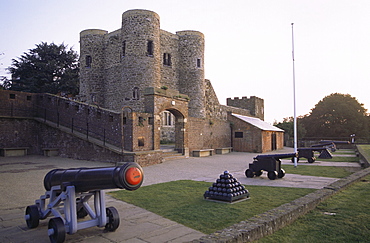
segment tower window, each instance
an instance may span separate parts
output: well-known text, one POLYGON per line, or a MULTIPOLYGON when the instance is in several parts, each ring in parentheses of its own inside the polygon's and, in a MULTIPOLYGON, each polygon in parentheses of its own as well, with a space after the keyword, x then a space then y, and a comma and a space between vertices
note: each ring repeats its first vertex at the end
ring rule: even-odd
POLYGON ((198 58, 197 61, 197 67, 200 68, 201 66, 201 59, 198 58))
POLYGON ((133 100, 139 100, 140 96, 139 98, 139 88, 137 87, 136 86, 133 90, 133 100))
POLYGON ((171 58, 171 54, 167 53, 164 53, 163 56, 163 65, 171 66, 172 65, 171 58))
POLYGON ((125 56, 126 52, 126 41, 123 41, 122 44, 122 56, 125 56))
POLYGON ((86 67, 89 67, 90 69, 92 61, 92 57, 89 55, 87 55, 86 58, 85 62, 86 60, 86 67))
POLYGON ((147 55, 149 56, 153 56, 154 50, 154 44, 152 40, 148 40, 147 45, 147 55))

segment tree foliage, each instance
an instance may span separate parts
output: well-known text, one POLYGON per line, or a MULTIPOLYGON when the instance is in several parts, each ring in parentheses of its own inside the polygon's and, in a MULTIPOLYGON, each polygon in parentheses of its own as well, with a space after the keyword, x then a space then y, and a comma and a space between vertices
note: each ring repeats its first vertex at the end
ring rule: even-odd
POLYGON ((311 110, 310 114, 305 116, 302 120, 302 122, 307 130, 306 137, 337 138, 349 137, 352 134, 363 136, 368 136, 369 120, 364 105, 359 103, 357 99, 348 94, 334 93, 325 97, 315 105, 315 107, 311 110))
MULTIPOLYGON (((284 117, 283 122, 281 122, 273 125, 279 128, 284 130, 286 135, 287 135, 288 139, 293 139, 294 137, 294 118, 292 117, 288 117, 290 118, 285 118, 284 117)), ((303 138, 306 134, 306 130, 304 126, 300 121, 300 119, 297 119, 297 133, 298 139, 299 139, 303 138)))
POLYGON ((46 93, 44 92, 55 94, 61 92, 68 94, 78 94, 78 74, 79 70, 78 61, 78 54, 70 48, 69 50, 65 44, 57 45, 53 43, 50 44, 42 42, 41 44, 37 44, 35 49, 30 49, 28 53, 24 53, 18 60, 14 59, 12 60, 12 64, 8 69, 12 75, 11 85, 10 89, 13 90, 37 93, 46 93))
POLYGON ((8 81, 7 77, 3 76, 0 76, 0 90, 5 90, 10 88, 11 84, 9 80, 8 81))

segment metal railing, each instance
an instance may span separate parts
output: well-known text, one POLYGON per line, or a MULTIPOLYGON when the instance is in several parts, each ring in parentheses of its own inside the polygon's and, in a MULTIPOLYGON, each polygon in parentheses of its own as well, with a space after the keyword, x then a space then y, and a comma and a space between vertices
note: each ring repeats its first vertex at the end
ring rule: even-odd
POLYGON ((57 110, 53 110, 49 109, 39 106, 34 106, 33 108, 25 109, 14 108, 12 103, 11 106, 7 108, 0 107, 0 116, 5 117, 10 117, 41 118, 44 123, 50 122, 55 124, 57 128, 58 127, 64 127, 69 129, 73 133, 79 133, 86 136, 86 139, 93 138, 101 141, 104 146, 108 144, 121 148, 122 144, 121 139, 113 137, 121 137, 120 133, 119 135, 115 134, 118 132, 103 126, 98 126, 91 122, 87 119, 82 119, 77 116, 73 115, 70 117, 61 117, 61 113, 57 110))

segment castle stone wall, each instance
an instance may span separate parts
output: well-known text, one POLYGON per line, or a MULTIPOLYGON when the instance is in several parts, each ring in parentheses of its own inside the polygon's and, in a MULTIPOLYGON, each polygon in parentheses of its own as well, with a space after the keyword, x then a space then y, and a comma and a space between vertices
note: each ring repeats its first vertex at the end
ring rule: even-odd
POLYGON ((179 90, 179 70, 181 67, 178 45, 179 41, 179 37, 175 34, 162 30, 161 31, 161 37, 160 41, 162 57, 164 58, 164 55, 170 55, 170 61, 166 64, 162 63, 161 68, 161 87, 165 86, 173 90, 179 90))
POLYGON ((255 96, 251 96, 250 98, 246 97, 242 97, 242 100, 237 97, 233 98, 235 99, 227 98, 227 106, 231 106, 236 107, 243 109, 249 110, 251 115, 258 118, 262 120, 264 120, 264 100, 255 96))

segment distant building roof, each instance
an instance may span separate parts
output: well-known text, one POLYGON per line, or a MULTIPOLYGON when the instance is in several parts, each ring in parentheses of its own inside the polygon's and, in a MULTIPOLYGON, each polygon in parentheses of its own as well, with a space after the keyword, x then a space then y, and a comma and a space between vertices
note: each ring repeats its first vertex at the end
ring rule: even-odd
POLYGON ((250 117, 237 114, 232 113, 232 117, 233 116, 250 124, 262 130, 267 131, 274 131, 283 132, 285 131, 268 123, 258 118, 250 117))

